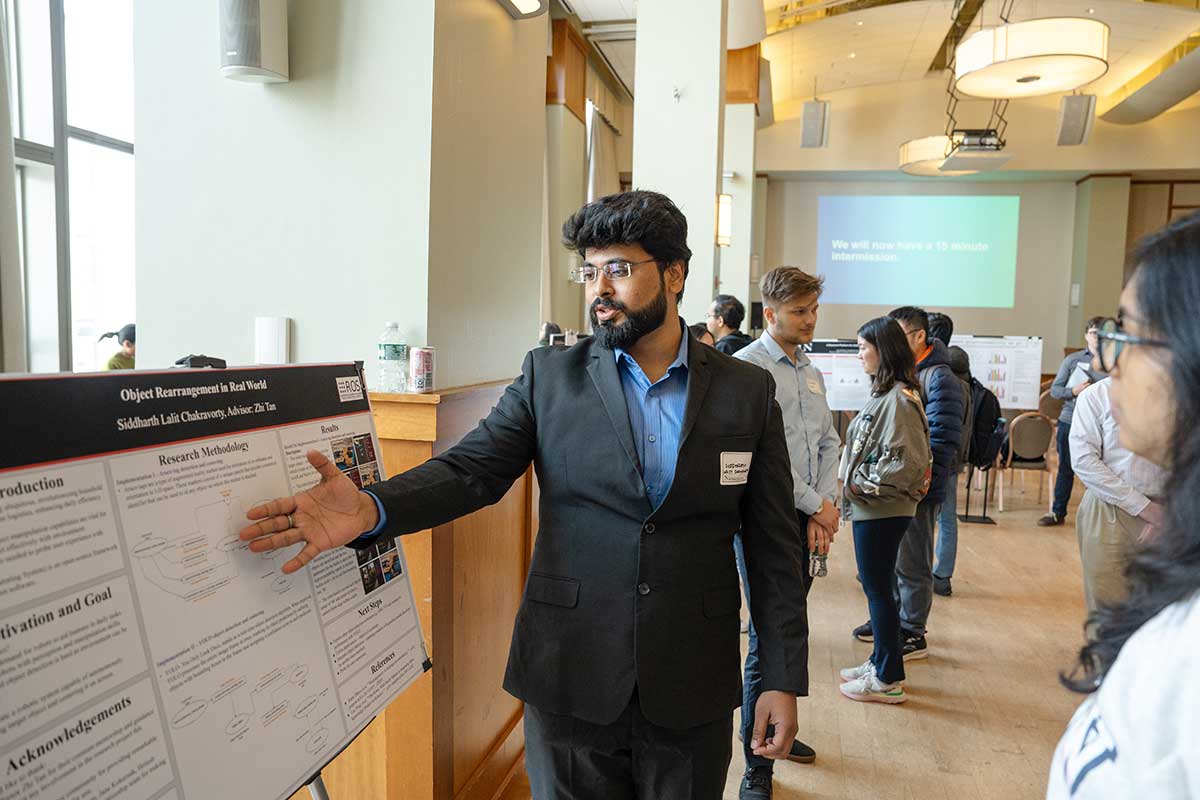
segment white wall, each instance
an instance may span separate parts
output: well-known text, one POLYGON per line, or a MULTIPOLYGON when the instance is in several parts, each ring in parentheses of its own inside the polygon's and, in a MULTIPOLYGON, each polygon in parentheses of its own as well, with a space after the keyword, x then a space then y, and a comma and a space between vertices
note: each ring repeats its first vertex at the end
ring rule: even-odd
POLYGON ((564 104, 545 105, 547 149, 549 220, 549 247, 551 304, 548 319, 556 322, 565 329, 583 330, 584 324, 584 287, 569 280, 570 271, 579 261, 578 255, 561 246, 563 222, 587 201, 587 153, 586 126, 564 104))
MULTIPOLYGON (((800 103, 775 103, 776 123, 759 133, 757 158, 759 171, 868 170, 897 170, 899 145, 906 140, 943 133, 945 125, 945 77, 935 76, 924 80, 869 86, 830 93, 830 131, 828 148, 800 148, 800 103)), ((1058 148, 1056 141, 1059 96, 1012 101, 1008 111, 1007 150, 1015 154, 1005 170, 1080 170, 1084 172, 1200 168, 1200 108, 1169 112, 1141 125, 1118 125, 1097 120, 1088 145, 1058 148)), ((991 101, 966 101, 959 103, 957 117, 960 127, 984 127, 991 107, 991 101)))
MULTIPOLYGON (((1074 218, 1075 189, 1074 182, 1012 183, 821 182, 771 181, 768 190, 766 261, 764 271, 784 264, 814 271, 817 251, 818 199, 821 195, 930 195, 1017 195, 1021 197, 1015 302, 1012 309, 926 307, 952 316, 957 334, 1035 335, 1044 337, 1043 372, 1054 372, 1062 359, 1067 324, 1074 218)), ((817 335, 822 338, 853 338, 858 327, 868 319, 888 313, 891 306, 835 305, 822 303, 817 335)))
POLYGON ((680 311, 689 322, 702 320, 714 294, 716 205, 721 185, 722 139, 726 57, 725 36, 727 0, 656 0, 639 5, 637 25, 633 158, 633 181, 635 188, 658 191, 670 197, 688 219, 688 243, 693 255, 680 311))
MULTIPOLYGON (((439 348, 438 383, 442 388, 509 378, 520 372, 522 356, 538 342, 543 185, 546 132, 545 102, 547 15, 516 22, 497 3, 438 0, 435 27, 429 250, 429 343, 439 348)), ((401 82, 405 73, 382 71, 381 80, 401 82)))
MULTIPOLYGON (((733 104, 725 106, 725 129, 723 154, 723 173, 733 172, 735 177, 723 179, 723 192, 732 196, 732 229, 730 246, 719 248, 719 289, 721 293, 732 294, 749 307, 751 289, 750 264, 753 247, 753 228, 755 160, 756 108, 754 104, 733 104)), ((749 312, 742 326, 745 331, 749 330, 749 312)))
POLYGON ((249 85, 223 79, 219 73, 218 3, 134 0, 137 304, 139 367, 162 366, 187 353, 217 354, 235 364, 252 360, 254 315, 282 315, 294 318, 294 357, 300 361, 374 359, 374 343, 386 320, 398 320, 414 341, 425 341, 429 220, 433 4, 292 0, 289 13, 291 83, 272 86, 249 85))

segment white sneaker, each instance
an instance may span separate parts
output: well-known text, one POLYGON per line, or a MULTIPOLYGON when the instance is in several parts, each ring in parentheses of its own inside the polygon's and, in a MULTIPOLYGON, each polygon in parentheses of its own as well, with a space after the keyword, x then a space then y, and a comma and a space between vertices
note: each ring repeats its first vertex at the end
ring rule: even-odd
POLYGON ((877 702, 889 704, 897 704, 905 702, 907 698, 900 682, 889 684, 882 683, 873 672, 869 675, 841 684, 839 688, 842 694, 853 700, 863 702, 877 702))
POLYGON ((874 675, 875 671, 873 663, 869 660, 860 665, 855 667, 845 668, 840 670, 840 675, 842 682, 848 682, 858 680, 869 675, 874 675))

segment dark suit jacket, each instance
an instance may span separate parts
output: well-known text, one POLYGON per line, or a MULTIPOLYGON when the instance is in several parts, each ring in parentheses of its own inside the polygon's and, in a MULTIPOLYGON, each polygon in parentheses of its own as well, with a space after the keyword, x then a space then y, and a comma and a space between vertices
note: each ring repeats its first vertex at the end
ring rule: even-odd
POLYGON ((366 489, 380 499, 388 517, 383 535, 393 536, 433 527, 498 501, 533 461, 541 488, 540 525, 523 599, 515 623, 504 685, 507 691, 541 710, 606 725, 626 708, 636 683, 643 713, 653 723, 679 730, 719 719, 740 704, 739 587, 732 545, 734 531, 742 530, 765 689, 807 694, 807 615, 802 580, 802 535, 793 506, 792 482, 780 410, 774 399, 774 382, 766 371, 703 346, 689 346, 687 400, 676 473, 669 494, 657 510, 652 509, 638 468, 627 408, 612 351, 590 339, 569 349, 541 348, 528 353, 519 376, 484 421, 452 449, 414 469, 366 489), (753 453, 745 484, 722 484, 722 453, 753 453))

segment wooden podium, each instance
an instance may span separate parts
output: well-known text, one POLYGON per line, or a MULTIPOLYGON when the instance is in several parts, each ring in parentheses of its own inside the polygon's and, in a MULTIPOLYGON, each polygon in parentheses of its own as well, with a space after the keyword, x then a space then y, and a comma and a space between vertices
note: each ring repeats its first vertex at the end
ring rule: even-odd
MULTIPOLYGON (((514 779, 524 773, 523 705, 501 688, 513 623, 521 597, 537 528, 536 485, 530 468, 499 503, 445 525, 401 538, 420 616, 434 666, 380 715, 322 774, 332 800, 495 800, 514 779)), ((426 394, 370 394, 386 475, 396 475, 452 447, 485 417, 508 385, 508 381, 426 394)), ((293 800, 308 800, 307 790, 301 789, 293 800)))

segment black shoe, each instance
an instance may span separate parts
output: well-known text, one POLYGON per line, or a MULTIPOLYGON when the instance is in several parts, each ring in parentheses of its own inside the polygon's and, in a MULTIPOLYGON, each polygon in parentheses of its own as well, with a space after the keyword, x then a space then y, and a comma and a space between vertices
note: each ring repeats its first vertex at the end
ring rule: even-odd
POLYGON ((928 648, 925 636, 917 636, 907 631, 901 631, 901 645, 902 657, 905 662, 916 660, 928 658, 928 648))
POLYGON ((798 740, 793 740, 787 760, 798 763, 809 764, 815 762, 816 758, 815 750, 806 744, 798 740))
POLYGON ((933 579, 933 592, 939 596, 948 597, 952 595, 951 578, 943 578, 935 575, 933 579))
POLYGON ((772 768, 767 766, 759 766, 748 769, 745 773, 739 789, 738 800, 770 800, 772 796, 772 768))
POLYGON ((1060 516, 1053 513, 1048 513, 1037 520, 1037 525, 1041 527, 1057 526, 1065 524, 1065 516, 1060 516))
POLYGON ((859 641, 870 643, 874 642, 873 631, 870 621, 868 621, 852 630, 852 636, 859 641))

